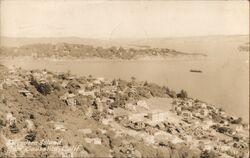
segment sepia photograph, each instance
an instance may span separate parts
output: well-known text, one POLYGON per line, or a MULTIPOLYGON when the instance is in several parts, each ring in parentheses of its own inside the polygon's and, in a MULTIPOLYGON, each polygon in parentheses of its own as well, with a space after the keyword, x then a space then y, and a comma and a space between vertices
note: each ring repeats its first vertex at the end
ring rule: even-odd
POLYGON ((0 0, 0 157, 93 157, 165 158, 249 158, 249 28, 249 0, 155 0, 4 0, 0 0))

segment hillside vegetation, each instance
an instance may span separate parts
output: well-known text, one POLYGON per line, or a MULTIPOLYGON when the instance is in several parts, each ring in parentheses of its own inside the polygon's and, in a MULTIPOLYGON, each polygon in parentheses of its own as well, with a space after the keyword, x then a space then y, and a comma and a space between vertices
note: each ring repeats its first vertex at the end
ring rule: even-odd
POLYGON ((1 55, 4 56, 14 56, 12 57, 21 56, 44 57, 50 57, 59 58, 63 57, 86 58, 92 58, 115 59, 136 59, 141 57, 150 56, 164 57, 187 56, 205 56, 207 55, 196 53, 186 53, 166 48, 141 48, 139 49, 131 48, 115 47, 115 46, 107 48, 100 47, 96 47, 89 45, 77 44, 62 43, 58 44, 36 44, 26 45, 18 47, 1 47, 1 55))
POLYGON ((229 115, 214 106, 196 99, 189 98, 183 89, 178 95, 172 90, 152 83, 137 81, 132 77, 132 81, 116 80, 109 81, 102 78, 97 78, 90 76, 77 77, 69 73, 54 73, 43 70, 33 70, 29 71, 20 69, 8 69, 0 65, 0 157, 135 157, 198 158, 234 158, 247 158, 249 154, 249 126, 241 122, 242 118, 229 115), (161 107, 160 102, 155 101, 164 101, 161 107))

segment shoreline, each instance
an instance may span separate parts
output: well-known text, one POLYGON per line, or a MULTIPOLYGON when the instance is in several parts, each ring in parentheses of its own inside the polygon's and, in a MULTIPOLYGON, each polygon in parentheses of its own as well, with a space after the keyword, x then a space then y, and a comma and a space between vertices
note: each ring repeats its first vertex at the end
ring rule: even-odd
MULTIPOLYGON (((0 145, 4 147, 9 152, 1 151, 0 154, 8 156, 19 154, 25 156, 28 152, 29 146, 23 146, 23 142, 39 142, 42 140, 57 140, 63 144, 58 147, 58 151, 52 151, 50 156, 54 156, 63 153, 58 152, 60 148, 69 149, 73 145, 81 145, 85 148, 80 148, 79 151, 66 150, 69 153, 78 156, 89 157, 91 153, 93 157, 97 157, 110 155, 117 157, 122 154, 127 157, 130 153, 149 157, 155 157, 161 153, 166 156, 176 151, 180 156, 174 156, 177 158, 186 156, 187 153, 196 157, 201 157, 201 155, 210 155, 213 157, 236 156, 240 154, 243 157, 247 156, 249 135, 248 136, 249 124, 243 124, 241 117, 235 117, 226 113, 221 109, 217 108, 213 105, 195 99, 189 98, 185 91, 177 93, 163 86, 142 81, 133 81, 119 80, 107 81, 102 78, 96 78, 89 76, 78 77, 69 73, 61 73, 59 74, 44 70, 34 70, 10 69, 0 66, 0 73, 5 75, 0 76, 1 104, 0 108, 1 120, 0 145), (9 141, 13 142, 18 147, 13 150, 13 146, 9 141), (150 153, 147 148, 151 148, 150 153), (119 144, 119 140, 124 140, 120 143, 119 144), (84 153, 85 149, 89 151, 84 153), (70 137, 71 139, 63 139, 70 137), (125 144, 133 144, 128 146, 125 144), (230 140, 229 143, 225 140, 230 140)), ((37 153, 39 156, 43 151, 37 153)))
POLYGON ((12 60, 10 59, 18 60, 40 60, 59 61, 81 61, 92 62, 90 61, 97 62, 123 62, 146 61, 182 61, 191 60, 189 61, 198 60, 208 60, 208 58, 206 57, 189 57, 185 56, 171 57, 159 57, 151 56, 139 57, 135 59, 121 59, 117 58, 113 59, 97 58, 84 58, 66 57, 59 58, 47 57, 40 57, 22 56, 13 57, 7 56, 0 56, 0 60, 12 60))
MULTIPOLYGON (((157 58, 151 59, 153 58, 138 60, 109 60, 97 58, 93 59, 94 58, 88 59, 55 59, 47 58, 35 59, 31 57, 19 57, 15 58, 0 58, 0 63, 2 60, 4 64, 9 67, 20 67, 22 64, 28 70, 32 69, 29 65, 28 63, 32 61, 33 65, 37 63, 45 63, 47 62, 57 67, 63 67, 64 64, 70 64, 70 62, 77 62, 76 65, 80 65, 83 62, 85 65, 93 62, 94 64, 95 65, 115 63, 119 64, 124 62, 127 64, 141 62, 138 64, 143 64, 152 61, 153 64, 158 62, 162 62, 164 64, 168 62, 175 62, 179 63, 184 62, 192 63, 192 61, 197 61, 199 62, 208 61, 208 59, 199 60, 193 59, 185 59, 173 58, 169 59, 157 58), (13 59, 12 64, 8 64, 8 60, 12 61, 13 59), (17 64, 14 64, 16 60, 17 64)), ((218 102, 213 100, 214 99, 207 98, 201 95, 193 94, 193 92, 196 93, 200 91, 196 89, 193 90, 189 88, 190 87, 184 85, 182 86, 176 86, 171 85, 171 88, 178 90, 185 89, 192 94, 190 95, 195 98, 199 98, 206 101, 208 103, 210 103, 214 105, 220 105, 216 107, 223 107, 228 112, 233 115, 238 116, 239 112, 234 113, 234 111, 230 110, 230 107, 234 106, 235 104, 230 105, 232 103, 227 101, 223 102, 219 101, 219 104, 218 102)), ((245 122, 248 122, 248 115, 244 113, 243 116, 245 122)), ((105 77, 107 78, 108 77, 104 75, 98 73, 93 76, 105 77)), ((203 76, 207 74, 205 73, 201 73, 203 74, 191 74, 197 76, 199 76, 198 77, 202 75, 203 76)), ((46 66, 48 68, 47 70, 52 70, 53 72, 58 71, 53 68, 51 69, 50 68, 46 66)), ((167 83, 160 81, 160 86, 161 85, 168 85, 167 83)), ((77 76, 82 76, 82 74, 74 71, 74 75, 76 72, 77 76)), ((68 72, 60 68, 59 72, 68 72)), ((44 66, 41 66, 41 65, 36 68, 41 70, 43 69, 39 69, 44 66)), ((158 81, 153 79, 154 84, 155 83, 159 83, 158 81)), ((142 80, 151 80, 144 77, 145 79, 142 80)), ((84 75, 92 74, 89 72, 84 75)), ((189 70, 185 71, 189 73, 189 70)), ((135 77, 137 76, 135 75, 131 75, 135 77)), ((108 79, 112 80, 112 77, 108 79)), ((64 68, 66 68, 67 69, 68 68, 64 66, 64 68)), ((129 79, 130 78, 126 77, 125 78, 129 79)), ((70 71, 73 72, 73 69, 70 71)), ((120 78, 118 77, 113 77, 116 78, 120 78)), ((196 67, 191 67, 194 68, 196 67)))

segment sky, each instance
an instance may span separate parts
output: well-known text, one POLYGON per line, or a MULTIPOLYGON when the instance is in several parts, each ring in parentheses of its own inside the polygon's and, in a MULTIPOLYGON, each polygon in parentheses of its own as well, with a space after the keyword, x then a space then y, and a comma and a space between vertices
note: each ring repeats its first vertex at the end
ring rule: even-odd
POLYGON ((72 36, 88 38, 151 38, 158 37, 162 38, 167 37, 196 36, 219 35, 249 34, 249 1, 138 1, 108 1, 94 0, 95 1, 82 0, 1 0, 0 16, 1 18, 1 26, 0 30, 1 36, 16 37, 65 37, 72 36))

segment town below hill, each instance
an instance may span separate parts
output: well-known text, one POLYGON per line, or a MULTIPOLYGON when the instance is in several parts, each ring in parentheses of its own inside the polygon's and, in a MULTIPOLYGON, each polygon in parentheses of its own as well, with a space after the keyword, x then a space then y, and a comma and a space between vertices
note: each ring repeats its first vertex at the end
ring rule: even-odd
POLYGON ((112 46, 114 47, 105 48, 100 46, 96 47, 90 45, 78 44, 61 43, 57 44, 31 44, 18 47, 2 47, 0 53, 1 56, 10 56, 14 57, 23 56, 31 56, 37 58, 42 58, 46 57, 55 58, 59 59, 64 57, 83 58, 81 59, 90 58, 115 59, 122 59, 124 60, 137 59, 145 57, 177 57, 181 56, 190 57, 206 57, 206 54, 196 53, 187 53, 166 48, 152 48, 148 47, 134 48, 128 48, 120 47, 112 46))
POLYGON ((249 155, 249 125, 242 123, 242 118, 229 115, 221 109, 217 108, 213 105, 188 97, 188 93, 183 90, 178 93, 166 87, 142 81, 137 81, 134 77, 129 81, 118 79, 110 81, 103 78, 96 78, 92 76, 86 76, 78 77, 68 73, 54 73, 43 70, 33 70, 29 71, 15 68, 8 69, 0 65, 0 157, 122 157, 155 157, 178 158, 188 157, 197 158, 215 158, 219 157, 224 158, 247 158, 249 155), (160 101, 165 101, 160 106, 160 101))

